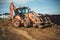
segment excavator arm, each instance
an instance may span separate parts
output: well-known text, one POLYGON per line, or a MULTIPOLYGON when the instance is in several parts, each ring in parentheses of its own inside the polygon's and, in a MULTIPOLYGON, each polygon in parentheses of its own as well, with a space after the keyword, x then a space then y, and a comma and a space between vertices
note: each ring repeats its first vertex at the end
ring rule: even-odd
POLYGON ((13 1, 10 5, 10 18, 13 19, 13 11, 16 10, 16 6, 15 8, 13 1))

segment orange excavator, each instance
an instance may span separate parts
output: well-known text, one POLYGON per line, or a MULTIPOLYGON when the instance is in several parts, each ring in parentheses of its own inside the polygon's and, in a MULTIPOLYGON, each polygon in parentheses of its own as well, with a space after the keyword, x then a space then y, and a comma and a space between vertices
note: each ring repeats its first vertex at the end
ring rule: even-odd
POLYGON ((13 1, 10 5, 10 18, 14 26, 17 27, 22 26, 27 27, 31 26, 35 27, 38 26, 36 27, 41 28, 42 27, 41 23, 43 22, 39 21, 44 19, 37 17, 36 13, 29 10, 31 9, 28 7, 21 7, 17 8, 15 7, 13 1))
POLYGON ((38 24, 40 24, 40 19, 36 15, 37 14, 31 11, 30 11, 30 8, 27 7, 20 7, 20 8, 16 8, 13 3, 10 4, 10 18, 11 19, 14 26, 16 27, 23 25, 24 27, 28 27, 32 25, 32 26, 37 26, 38 24), (14 14, 13 13, 14 12, 14 14), (14 15, 15 14, 15 15, 14 15))

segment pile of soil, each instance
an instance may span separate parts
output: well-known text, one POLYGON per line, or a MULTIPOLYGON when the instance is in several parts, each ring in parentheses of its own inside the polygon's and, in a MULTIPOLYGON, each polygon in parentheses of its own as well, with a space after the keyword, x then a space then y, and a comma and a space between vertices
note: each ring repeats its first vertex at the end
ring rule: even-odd
POLYGON ((33 28, 31 27, 32 28, 28 28, 20 27, 16 28, 12 25, 11 21, 7 19, 4 19, 0 21, 0 40, 60 40, 60 26, 56 25, 51 26, 53 27, 49 27, 42 29, 33 28))

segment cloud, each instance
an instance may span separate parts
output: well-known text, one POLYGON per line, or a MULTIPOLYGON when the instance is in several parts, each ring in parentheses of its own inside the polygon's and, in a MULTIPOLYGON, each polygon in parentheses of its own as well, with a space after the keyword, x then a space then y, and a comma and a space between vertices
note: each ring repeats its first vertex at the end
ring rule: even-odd
POLYGON ((0 2, 6 3, 10 3, 13 2, 17 4, 20 4, 18 3, 23 4, 33 1, 34 0, 0 0, 0 2))

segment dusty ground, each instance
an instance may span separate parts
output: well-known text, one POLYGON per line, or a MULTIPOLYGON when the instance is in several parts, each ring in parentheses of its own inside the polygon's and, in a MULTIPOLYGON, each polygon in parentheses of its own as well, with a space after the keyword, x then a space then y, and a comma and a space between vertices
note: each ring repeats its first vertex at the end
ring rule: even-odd
POLYGON ((51 26, 53 27, 48 27, 43 29, 31 28, 26 28, 22 27, 16 28, 12 25, 10 21, 5 19, 4 20, 0 19, 3 21, 0 21, 0 40, 60 40, 60 26, 56 25, 51 26))

